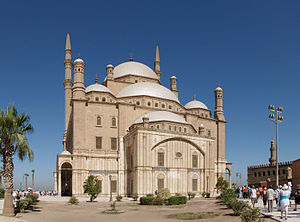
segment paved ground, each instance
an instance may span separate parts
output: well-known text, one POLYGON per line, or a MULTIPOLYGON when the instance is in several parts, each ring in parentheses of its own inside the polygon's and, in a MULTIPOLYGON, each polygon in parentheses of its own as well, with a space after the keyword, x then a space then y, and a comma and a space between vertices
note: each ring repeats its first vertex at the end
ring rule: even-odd
MULTIPOLYGON (((232 211, 224 206, 217 204, 217 200, 214 199, 196 198, 190 201, 186 205, 176 206, 141 206, 137 202, 129 200, 122 200, 122 202, 117 202, 117 209, 124 213, 113 215, 103 214, 102 211, 110 209, 110 204, 107 198, 105 202, 86 202, 86 199, 82 199, 78 205, 69 205, 67 202, 68 198, 42 197, 40 202, 35 207, 33 211, 28 211, 24 213, 17 214, 15 218, 23 221, 32 222, 80 222, 108 221, 113 222, 154 222, 152 221, 161 222, 180 222, 180 220, 168 218, 166 217, 170 214, 189 212, 197 213, 202 212, 211 212, 221 214, 213 218, 198 220, 193 221, 224 222, 239 222, 241 221, 240 217, 233 216, 232 211)), ((0 216, 0 221, 11 222, 15 221, 9 219, 5 220, 0 216)), ((266 222, 273 221, 266 218, 266 222)))
MULTIPOLYGON (((255 206, 260 208, 261 212, 268 216, 272 217, 277 220, 281 221, 280 216, 281 216, 281 212, 277 210, 277 207, 274 200, 274 202, 273 208, 274 206, 274 211, 271 213, 270 213, 266 210, 268 209, 263 207, 263 202, 260 198, 258 202, 255 206)), ((297 207, 297 211, 293 211, 295 207, 294 202, 294 200, 292 200, 292 206, 293 207, 289 208, 288 216, 288 220, 286 221, 295 222, 300 222, 300 206, 297 207)), ((284 221, 286 220, 281 220, 284 221)))

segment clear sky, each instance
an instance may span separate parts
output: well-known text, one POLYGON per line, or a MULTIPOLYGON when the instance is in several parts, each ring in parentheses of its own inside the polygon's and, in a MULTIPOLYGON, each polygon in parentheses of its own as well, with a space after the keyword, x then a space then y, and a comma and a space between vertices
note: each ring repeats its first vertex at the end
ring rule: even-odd
POLYGON ((284 119, 279 128, 279 161, 286 161, 300 158, 300 143, 299 139, 300 125, 299 111, 300 51, 300 1, 257 0, 241 1, 213 1, 140 1, 29 1, 2 1, 0 9, 0 73, 1 77, 0 98, 0 108, 4 109, 9 102, 15 104, 20 111, 25 111, 30 115, 35 131, 29 138, 30 144, 35 155, 34 162, 15 160, 15 187, 18 188, 25 172, 29 173, 35 168, 37 188, 53 189, 53 173, 56 168, 56 154, 63 150, 62 141, 64 126, 64 52, 66 32, 70 31, 73 60, 79 52, 86 65, 85 86, 94 83, 96 73, 102 81, 105 76, 105 68, 108 63, 116 65, 129 60, 129 54, 133 53, 134 60, 142 62, 153 68, 156 41, 159 40, 162 77, 162 83, 169 88, 169 79, 172 74, 178 77, 179 99, 183 105, 193 99, 193 93, 197 93, 197 98, 214 111, 214 90, 219 82, 224 90, 224 104, 225 116, 228 122, 226 130, 226 159, 233 164, 233 182, 235 182, 235 173, 241 171, 244 183, 246 178, 247 166, 268 162, 269 154, 270 140, 275 137, 275 125, 268 118, 269 112, 267 108, 270 103, 284 107, 284 119))

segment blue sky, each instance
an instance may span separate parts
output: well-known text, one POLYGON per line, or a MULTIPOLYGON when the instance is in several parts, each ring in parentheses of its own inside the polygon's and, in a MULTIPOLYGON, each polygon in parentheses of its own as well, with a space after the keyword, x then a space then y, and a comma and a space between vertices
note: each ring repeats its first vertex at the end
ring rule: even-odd
POLYGON ((1 77, 0 98, 0 108, 3 109, 9 103, 14 103, 20 111, 29 113, 36 132, 28 137, 35 156, 34 162, 15 160, 15 186, 18 188, 25 172, 35 169, 37 188, 53 189, 53 178, 52 174, 56 167, 56 154, 62 151, 62 139, 64 127, 64 92, 63 88, 64 70, 63 62, 66 31, 71 33, 72 55, 74 60, 79 52, 86 64, 85 86, 92 84, 97 73, 102 80, 105 75, 105 68, 108 63, 116 65, 128 60, 131 52, 134 59, 153 67, 156 41, 159 41, 162 77, 163 84, 168 87, 170 75, 176 75, 178 79, 179 99, 183 105, 193 99, 193 93, 213 111, 214 107, 214 90, 219 82, 224 90, 224 104, 225 116, 228 121, 226 132, 226 159, 233 164, 233 176, 237 172, 241 172, 245 183, 247 166, 268 162, 269 154, 270 140, 275 137, 275 126, 268 118, 269 111, 266 107, 270 104, 284 106, 284 122, 279 125, 279 161, 286 161, 300 158, 299 145, 300 120, 299 115, 300 105, 298 96, 299 92, 300 68, 300 1, 260 1, 218 1, 205 1, 47 1, 5 1, 0 4, 0 73, 1 77))

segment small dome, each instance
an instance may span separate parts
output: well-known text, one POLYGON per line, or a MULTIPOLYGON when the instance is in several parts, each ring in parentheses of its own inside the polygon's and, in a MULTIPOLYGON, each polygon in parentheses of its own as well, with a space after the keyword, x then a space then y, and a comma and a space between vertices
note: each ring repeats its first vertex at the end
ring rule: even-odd
POLYGON ((171 78, 172 79, 177 79, 177 77, 173 75, 171 78))
POLYGON ((84 62, 81 58, 77 58, 74 62, 75 63, 84 63, 84 62))
POLYGON ((149 122, 163 121, 167 121, 181 123, 187 124, 187 123, 184 118, 178 115, 171 112, 165 111, 158 111, 154 112, 148 113, 142 116, 135 121, 135 123, 142 123, 143 121, 143 117, 147 117, 149 118, 149 122))
POLYGON ((123 89, 119 92, 117 96, 118 98, 136 96, 148 96, 165 99, 174 101, 180 103, 178 99, 172 91, 171 91, 167 88, 159 84, 147 82, 139 82, 141 83, 136 83, 128 86, 123 89))
POLYGON ((93 84, 87 87, 85 91, 87 92, 85 93, 94 92, 108 92, 112 94, 112 92, 106 87, 100 84, 96 83, 94 84, 93 84))
POLYGON ((208 107, 203 103, 199 101, 195 100, 194 100, 190 102, 185 105, 185 108, 188 109, 197 109, 195 108, 207 109, 208 111, 208 107))
POLYGON ((109 68, 114 68, 114 66, 112 64, 108 64, 106 67, 106 69, 109 68))
POLYGON ((129 75, 132 75, 145 77, 154 79, 158 79, 158 77, 154 71, 152 69, 145 65, 141 63, 132 61, 130 61, 121 64, 115 67, 114 70, 113 77, 114 79, 129 75))
POLYGON ((63 155, 71 155, 71 153, 69 151, 65 150, 60 154, 63 155))
POLYGON ((223 89, 219 86, 214 90, 217 91, 223 91, 223 89))

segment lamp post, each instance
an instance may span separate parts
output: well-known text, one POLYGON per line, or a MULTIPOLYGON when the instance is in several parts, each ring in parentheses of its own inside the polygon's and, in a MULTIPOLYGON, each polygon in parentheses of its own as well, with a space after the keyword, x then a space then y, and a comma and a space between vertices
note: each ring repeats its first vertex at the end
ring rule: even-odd
POLYGON ((272 113, 269 115, 269 119, 275 122, 276 124, 276 185, 278 188, 279 184, 278 167, 278 123, 283 121, 283 117, 279 115, 283 112, 283 108, 281 107, 277 107, 277 109, 275 109, 274 105, 269 105, 268 109, 272 112, 274 112, 275 114, 275 115, 272 113))
POLYGON ((108 201, 112 202, 112 190, 111 177, 113 176, 109 175, 110 187, 110 200, 108 201))

